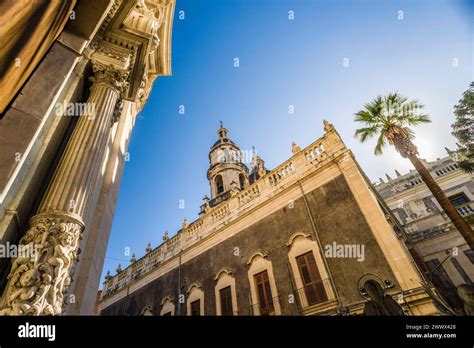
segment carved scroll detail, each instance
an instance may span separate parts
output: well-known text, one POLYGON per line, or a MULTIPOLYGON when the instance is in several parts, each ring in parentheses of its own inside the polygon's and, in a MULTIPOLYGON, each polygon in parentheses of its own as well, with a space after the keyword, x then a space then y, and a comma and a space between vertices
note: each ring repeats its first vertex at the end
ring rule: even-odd
POLYGON ((20 241, 20 245, 27 245, 37 251, 27 257, 15 259, 13 263, 4 297, 0 315, 58 315, 62 313, 63 298, 69 287, 71 280, 71 269, 77 258, 80 238, 82 240, 83 223, 73 217, 50 214, 38 215, 32 219, 29 229, 20 241))

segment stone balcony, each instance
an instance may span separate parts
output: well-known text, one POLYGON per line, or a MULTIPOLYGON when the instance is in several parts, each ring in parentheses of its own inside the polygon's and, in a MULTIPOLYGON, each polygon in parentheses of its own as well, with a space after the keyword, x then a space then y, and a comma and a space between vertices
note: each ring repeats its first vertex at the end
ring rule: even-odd
MULTIPOLYGON (((410 239, 414 242, 418 242, 427 239, 443 234, 453 231, 455 229, 452 223, 448 219, 448 222, 426 229, 419 231, 409 232, 410 239)), ((466 203, 455 207, 463 218, 474 228, 474 202, 468 202, 466 203)), ((446 220, 448 218, 445 216, 446 220)))

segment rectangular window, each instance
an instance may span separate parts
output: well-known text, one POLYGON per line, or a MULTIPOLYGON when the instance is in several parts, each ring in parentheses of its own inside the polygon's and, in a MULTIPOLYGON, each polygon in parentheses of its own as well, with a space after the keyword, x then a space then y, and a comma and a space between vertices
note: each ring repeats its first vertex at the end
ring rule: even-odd
POLYGON ((260 315, 269 315, 274 313, 274 307, 272 295, 267 271, 266 270, 262 272, 255 275, 254 276, 255 283, 256 287, 258 300, 258 304, 260 311, 260 315))
POLYGON ((310 306, 315 304, 320 303, 327 301, 327 296, 325 291, 324 286, 319 273, 314 256, 312 251, 301 255, 296 258, 297 263, 300 273, 303 284, 304 292, 306 296, 307 301, 310 306))
POLYGON ((200 299, 194 301, 190 303, 191 311, 191 316, 199 316, 201 314, 200 311, 200 299))
POLYGON ((458 206, 469 202, 469 200, 464 193, 459 193, 448 198, 453 206, 458 206))
POLYGON ((232 316, 233 314, 232 295, 230 286, 229 286, 220 290, 220 295, 221 311, 221 315, 226 316, 232 316))
POLYGON ((474 251, 472 250, 465 250, 464 252, 466 256, 470 261, 470 262, 474 264, 474 251))

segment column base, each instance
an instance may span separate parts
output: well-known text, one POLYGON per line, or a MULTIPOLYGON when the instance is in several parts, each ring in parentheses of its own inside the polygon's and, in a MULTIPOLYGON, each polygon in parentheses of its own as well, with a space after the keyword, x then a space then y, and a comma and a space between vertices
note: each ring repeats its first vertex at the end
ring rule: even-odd
POLYGON ((63 310, 63 298, 69 287, 71 280, 71 272, 77 258, 80 240, 84 229, 84 224, 78 215, 61 212, 47 212, 36 215, 30 219, 30 227, 19 243, 19 251, 21 255, 14 259, 10 273, 8 277, 9 281, 3 295, 1 304, 0 315, 60 315, 63 310))

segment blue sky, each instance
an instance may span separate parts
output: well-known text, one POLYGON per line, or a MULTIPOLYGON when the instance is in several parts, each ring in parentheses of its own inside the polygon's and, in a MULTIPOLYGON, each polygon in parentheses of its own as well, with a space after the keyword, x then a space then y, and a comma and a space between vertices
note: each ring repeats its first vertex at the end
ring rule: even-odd
POLYGON ((243 150, 250 151, 254 145, 270 170, 291 156, 291 141, 296 141, 302 148, 323 135, 322 120, 327 119, 334 125, 371 179, 375 180, 397 169, 403 173, 410 169, 410 163, 388 147, 382 156, 373 156, 374 143, 360 144, 353 136, 356 127, 352 115, 377 95, 397 91, 424 104, 433 123, 415 128, 420 156, 432 160, 445 155, 444 146, 455 148, 455 140, 450 133, 450 125, 453 121, 452 109, 473 79, 473 1, 405 0, 177 0, 172 37, 172 76, 159 78, 155 83, 151 96, 135 125, 129 149, 130 159, 125 168, 103 273, 109 270, 114 273, 118 262, 127 267, 130 256, 124 255, 126 248, 142 257, 147 241, 154 247, 160 244, 165 229, 173 236, 186 216, 191 221, 196 220, 202 198, 210 193, 206 173, 209 164, 208 151, 216 139, 220 119, 229 130, 230 136, 243 150), (294 20, 289 20, 289 11, 294 11, 294 20), (294 105, 294 114, 289 114, 289 105, 294 105), (234 66, 234 58, 239 58, 239 67, 234 66), (185 114, 179 114, 180 106, 184 106, 185 114), (184 20, 179 19, 180 11, 184 11, 184 20), (180 200, 184 200, 184 209, 180 208, 180 200))

